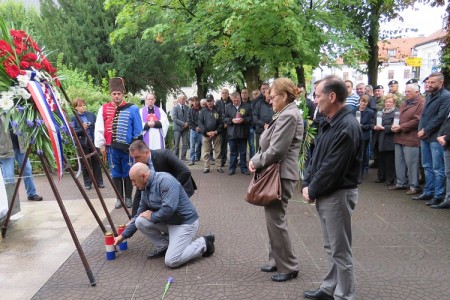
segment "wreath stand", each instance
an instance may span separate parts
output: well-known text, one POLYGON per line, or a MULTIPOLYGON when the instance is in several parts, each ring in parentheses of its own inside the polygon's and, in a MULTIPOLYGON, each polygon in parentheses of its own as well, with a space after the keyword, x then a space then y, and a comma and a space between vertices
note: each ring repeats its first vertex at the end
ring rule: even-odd
MULTIPOLYGON (((70 128, 78 154, 81 158, 84 165, 91 179, 114 236, 117 236, 118 234, 106 205, 105 201, 98 186, 88 160, 91 157, 96 157, 115 192, 116 196, 120 201, 129 219, 132 218, 126 206, 122 196, 114 184, 105 164, 97 151, 85 155, 77 135, 72 128, 70 128)), ((50 164, 48 158, 43 154, 38 155, 44 171, 67 226, 84 267, 91 285, 96 286, 96 281, 74 229, 66 210, 62 199, 53 179, 50 164)), ((29 145, 22 164, 19 175, 8 210, 4 224, 1 229, 2 238, 6 237, 7 228, 18 191, 28 158, 34 145, 29 145)), ((83 187, 64 155, 65 166, 79 190, 102 231, 106 233, 107 231, 90 200, 83 187)), ((75 117, 86 138, 88 144, 91 149, 96 149, 92 141, 88 135, 78 114, 74 112, 75 117)), ((70 103, 69 98, 64 90, 61 86, 60 88, 66 99, 70 103)))

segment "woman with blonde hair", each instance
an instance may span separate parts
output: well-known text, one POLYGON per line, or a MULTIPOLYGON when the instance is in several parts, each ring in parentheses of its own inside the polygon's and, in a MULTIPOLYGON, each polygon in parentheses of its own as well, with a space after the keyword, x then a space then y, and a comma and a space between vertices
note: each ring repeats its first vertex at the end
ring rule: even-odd
POLYGON ((282 192, 282 197, 281 201, 276 200, 264 207, 270 246, 268 263, 260 268, 262 272, 279 272, 271 276, 272 280, 279 282, 286 281, 297 277, 299 269, 297 258, 294 254, 288 232, 286 210, 290 198, 299 179, 298 158, 303 135, 303 121, 299 110, 293 101, 298 97, 296 85, 288 78, 279 78, 274 81, 270 90, 269 98, 275 113, 271 121, 260 137, 259 150, 249 162, 249 170, 253 172, 262 170, 277 162, 281 164, 280 172, 282 192))

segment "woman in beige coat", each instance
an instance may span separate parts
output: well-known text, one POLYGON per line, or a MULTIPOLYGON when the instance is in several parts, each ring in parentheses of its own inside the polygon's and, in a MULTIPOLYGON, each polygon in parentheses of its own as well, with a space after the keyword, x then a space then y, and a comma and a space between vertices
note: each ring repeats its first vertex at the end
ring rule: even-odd
POLYGON ((271 87, 269 100, 275 113, 272 121, 263 132, 260 137, 259 149, 249 163, 249 171, 254 172, 264 169, 274 163, 281 161, 280 173, 282 190, 282 201, 275 201, 265 207, 265 215, 270 244, 269 260, 267 264, 261 267, 261 272, 279 272, 271 277, 273 281, 283 282, 297 277, 299 268, 297 258, 293 252, 287 226, 286 208, 289 200, 299 179, 298 158, 303 135, 303 121, 299 110, 294 102, 297 96, 295 84, 288 78, 280 78, 275 80, 271 87))

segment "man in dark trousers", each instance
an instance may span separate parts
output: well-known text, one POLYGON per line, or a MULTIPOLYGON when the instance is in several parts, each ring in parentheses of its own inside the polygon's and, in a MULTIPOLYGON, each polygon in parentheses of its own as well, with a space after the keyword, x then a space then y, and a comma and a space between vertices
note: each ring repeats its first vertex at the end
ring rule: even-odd
POLYGON ((443 87, 444 81, 444 76, 440 73, 432 73, 428 78, 428 89, 425 104, 419 123, 418 132, 417 136, 421 141, 421 162, 425 172, 425 186, 422 194, 418 196, 413 197, 414 200, 430 200, 425 204, 429 206, 437 205, 444 200, 445 194, 445 177, 444 154, 442 146, 438 143, 437 139, 440 128, 446 118, 448 109, 450 102, 450 92, 443 87))
POLYGON ((227 126, 227 136, 230 148, 230 160, 229 175, 234 175, 237 165, 238 155, 239 157, 239 165, 242 174, 249 175, 250 174, 247 168, 246 157, 247 141, 249 134, 249 128, 252 123, 252 110, 250 105, 242 102, 240 95, 237 91, 231 94, 232 104, 228 104, 225 108, 225 112, 223 118, 224 122, 227 126))
POLYGON ((360 125, 345 103, 348 92, 345 84, 340 78, 329 76, 319 82, 315 90, 319 111, 328 117, 321 122, 316 140, 316 144, 311 161, 306 171, 302 184, 303 198, 310 203, 316 202, 316 207, 323 230, 324 245, 328 258, 328 270, 320 287, 314 291, 305 291, 304 297, 310 299, 354 299, 355 282, 353 256, 351 247, 352 243, 351 217, 358 199, 358 192, 357 185, 361 183, 363 152, 363 137, 360 125))
MULTIPOLYGON (((230 98, 228 89, 222 89, 221 94, 221 99, 217 100, 215 104, 215 106, 221 118, 223 118, 225 111, 226 104, 227 105, 232 103, 230 98)), ((227 133, 227 129, 226 131, 227 124, 224 124, 224 129, 221 134, 221 157, 220 168, 224 167, 227 159, 227 150, 228 144, 227 133)), ((220 162, 216 162, 217 164, 220 162)))
MULTIPOLYGON (((134 142, 130 146, 130 156, 134 159, 134 163, 139 162, 149 165, 151 169, 157 172, 165 172, 170 174, 178 180, 190 198, 193 194, 197 187, 189 169, 181 160, 174 155, 172 151, 166 149, 154 150, 150 150, 144 142, 139 140, 134 142)), ((135 215, 138 208, 141 197, 141 192, 138 188, 133 200, 132 215, 133 217, 135 215)))

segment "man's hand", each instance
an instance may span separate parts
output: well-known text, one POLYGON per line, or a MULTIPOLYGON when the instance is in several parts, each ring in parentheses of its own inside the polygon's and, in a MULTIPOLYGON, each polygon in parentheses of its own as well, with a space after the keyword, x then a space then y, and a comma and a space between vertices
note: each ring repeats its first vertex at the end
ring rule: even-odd
POLYGON ((151 210, 147 210, 143 212, 139 215, 139 216, 144 218, 150 221, 151 219, 152 212, 151 210))
POLYGON ((437 141, 441 146, 445 146, 446 145, 445 136, 446 135, 442 135, 442 136, 437 137, 437 141))
POLYGON ((103 162, 106 164, 107 162, 107 158, 106 147, 104 146, 103 145, 100 149, 100 154, 101 152, 103 162))
POLYGON ((397 132, 401 131, 401 129, 400 125, 392 125, 391 127, 391 131, 393 132, 397 132))
POLYGON ((303 198, 308 202, 306 203, 310 203, 310 204, 315 202, 316 201, 310 198, 309 193, 308 187, 304 187, 306 188, 303 188, 302 192, 303 198))
POLYGON ((149 121, 148 123, 147 121, 147 125, 151 128, 153 128, 155 126, 155 122, 153 121, 149 121))
POLYGON ((426 137, 426 135, 424 129, 420 129, 422 130, 418 131, 417 136, 419 139, 422 139, 426 137))
POLYGON ((120 235, 116 237, 115 240, 114 246, 116 246, 121 243, 124 242, 122 241, 126 239, 121 235, 120 235))
POLYGON ((257 171, 256 170, 252 161, 250 160, 248 167, 249 171, 253 173, 253 172, 257 171))

